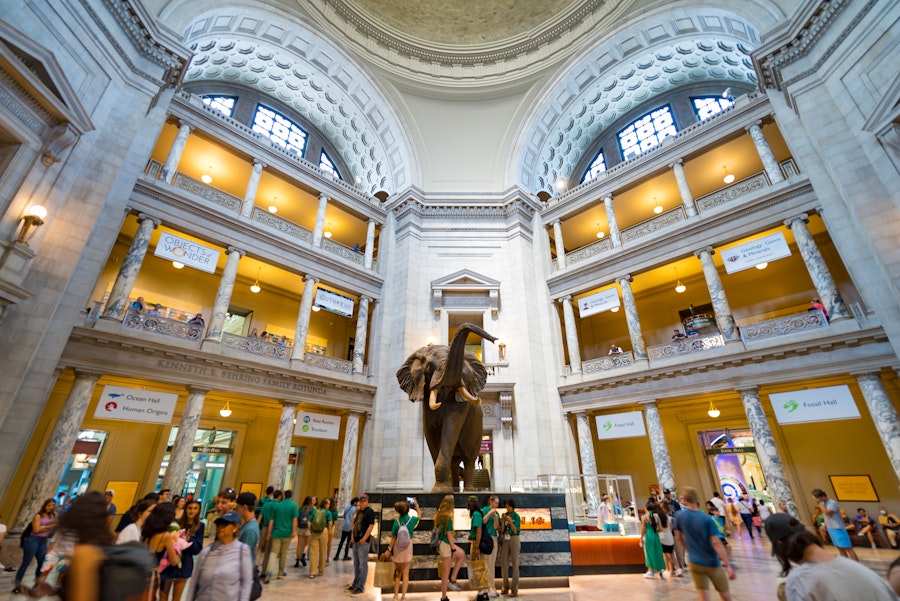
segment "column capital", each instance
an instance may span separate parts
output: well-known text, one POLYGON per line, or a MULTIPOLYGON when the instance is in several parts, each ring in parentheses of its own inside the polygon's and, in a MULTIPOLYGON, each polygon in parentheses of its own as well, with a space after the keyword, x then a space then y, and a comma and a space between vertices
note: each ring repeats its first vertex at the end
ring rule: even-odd
POLYGON ((329 199, 328 195, 321 193, 318 198, 319 198, 320 202, 327 202, 329 199))
POLYGON ((187 129, 188 133, 194 130, 196 126, 190 123, 182 117, 170 116, 168 120, 167 118, 167 122, 175 124, 180 129, 187 129))
POLYGON ((295 409, 299 406, 300 402, 295 400, 289 399, 283 399, 279 401, 281 403, 283 408, 291 407, 295 409))
POLYGON ((683 163, 683 158, 679 158, 668 164, 669 168, 673 168, 677 165, 682 165, 683 163))
POLYGON ((259 159, 255 158, 253 160, 253 166, 254 170, 258 170, 260 171, 266 167, 267 167, 267 163, 259 159))
POLYGON ((872 378, 880 380, 881 378, 881 370, 868 370, 870 371, 852 372, 849 373, 858 380, 864 378, 872 378))
POLYGON ((796 221, 801 220, 805 223, 808 223, 809 219, 809 215, 806 213, 800 213, 802 214, 792 217, 788 218, 783 221, 784 225, 790 229, 792 229, 793 225, 796 221))
POLYGON ((319 278, 316 277, 309 274, 307 274, 303 276, 303 282, 306 283, 310 283, 315 284, 319 282, 319 278))
POLYGON ((658 401, 655 399, 651 399, 649 400, 643 400, 637 402, 645 407, 649 407, 658 408, 658 401))
POLYGON ((209 389, 193 386, 189 386, 187 389, 189 394, 200 394, 205 395, 209 393, 209 389))
POLYGON ((625 275, 615 278, 615 280, 619 285, 623 285, 627 283, 629 284, 633 281, 633 277, 629 274, 625 274, 625 275))
POLYGON ((226 254, 230 255, 231 254, 236 253, 241 257, 245 256, 246 255, 246 251, 237 248, 232 246, 229 246, 226 251, 226 254))
POLYGON ((700 258, 703 253, 708 253, 710 257, 716 253, 712 246, 707 246, 707 247, 699 249, 693 252, 694 256, 700 258))
POLYGON ((754 128, 758 128, 762 126, 762 121, 761 119, 753 122, 745 126, 745 131, 749 131, 754 128))
POLYGON ((102 372, 96 372, 79 368, 75 368, 74 371, 76 379, 90 380, 89 381, 95 382, 104 375, 102 372))
POLYGON ((155 230, 161 223, 160 219, 152 216, 145 213, 138 213, 138 221, 141 222, 148 220, 152 221, 155 230))
POLYGON ((601 198, 602 199, 604 203, 611 202, 613 201, 613 195, 609 193, 602 195, 601 198))
POLYGON ((571 303, 572 299, 572 295, 567 295, 558 299, 556 300, 561 304, 567 303, 571 303))
POLYGON ((558 217, 557 219, 555 219, 548 225, 551 225, 553 227, 561 226, 561 221, 558 217))
POLYGON ((365 295, 359 295, 359 300, 361 303, 364 299, 367 303, 370 303, 374 300, 370 297, 365 295))
POLYGON ((367 224, 371 224, 378 225, 378 223, 374 218, 370 218, 369 220, 368 218, 367 224))
POLYGON ((742 397, 745 392, 754 394, 758 396, 759 394, 759 386, 746 386, 738 388, 735 389, 742 397))

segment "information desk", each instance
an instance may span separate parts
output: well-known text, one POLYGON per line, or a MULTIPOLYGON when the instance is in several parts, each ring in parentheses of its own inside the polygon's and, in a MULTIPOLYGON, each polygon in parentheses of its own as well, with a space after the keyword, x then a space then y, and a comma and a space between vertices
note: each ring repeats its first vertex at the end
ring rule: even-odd
POLYGON ((575 575, 614 573, 640 573, 646 571, 644 553, 643 549, 640 545, 640 536, 634 535, 627 536, 604 534, 597 532, 572 532, 570 536, 570 541, 573 570, 575 575))

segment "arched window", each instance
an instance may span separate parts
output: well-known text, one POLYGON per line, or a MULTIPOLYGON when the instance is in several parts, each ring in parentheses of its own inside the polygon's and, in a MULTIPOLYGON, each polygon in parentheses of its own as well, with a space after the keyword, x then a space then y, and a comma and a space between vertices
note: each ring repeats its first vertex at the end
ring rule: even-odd
POLYGON ((307 134, 301 127, 278 112, 259 103, 253 118, 252 130, 262 134, 286 150, 303 158, 307 138, 307 134))
POLYGON ((321 153, 319 160, 319 168, 323 171, 330 174, 334 177, 339 179, 343 179, 340 174, 335 165, 326 152, 323 150, 321 153))
POLYGON ((214 109, 218 110, 227 116, 232 117, 237 98, 238 97, 233 96, 202 95, 201 98, 204 104, 214 109))
POLYGON ((581 183, 592 180, 597 177, 598 174, 606 170, 605 158, 602 149, 601 149, 585 172, 581 180, 581 183))
POLYGON ((623 161, 638 156, 647 150, 659 144, 667 137, 676 135, 677 131, 670 106, 668 104, 657 108, 650 112, 640 117, 624 128, 618 134, 618 138, 623 161))
POLYGON ((691 100, 695 113, 700 121, 704 120, 733 106, 734 101, 728 97, 716 96, 708 96, 704 97, 692 97, 691 100))

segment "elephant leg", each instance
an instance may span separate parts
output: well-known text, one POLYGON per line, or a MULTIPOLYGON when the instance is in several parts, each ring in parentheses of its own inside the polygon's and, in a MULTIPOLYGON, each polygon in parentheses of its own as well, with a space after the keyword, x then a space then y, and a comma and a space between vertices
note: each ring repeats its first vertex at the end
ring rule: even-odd
POLYGON ((465 491, 474 490, 474 471, 477 457, 480 453, 483 428, 483 415, 481 407, 469 405, 466 415, 467 426, 460 435, 458 443, 459 451, 463 458, 464 464, 463 480, 465 491))
MULTIPOLYGON (((453 485, 451 476, 453 457, 460 433, 465 423, 466 411, 445 411, 442 427, 439 453, 435 463, 435 486, 431 492, 453 492, 453 485)), ((452 405, 446 405, 445 409, 458 409, 452 405)))
POLYGON ((470 491, 474 490, 474 478, 475 458, 468 458, 464 460, 463 476, 464 490, 466 491, 470 491))

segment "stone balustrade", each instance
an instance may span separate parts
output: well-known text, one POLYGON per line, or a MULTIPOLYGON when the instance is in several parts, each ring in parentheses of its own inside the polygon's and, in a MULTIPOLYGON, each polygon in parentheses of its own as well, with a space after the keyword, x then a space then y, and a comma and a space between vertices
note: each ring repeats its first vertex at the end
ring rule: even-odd
POLYGON ((487 377, 501 377, 509 375, 509 362, 502 362, 500 363, 485 363, 483 364, 487 372, 487 377))
POLYGON ((242 200, 209 186, 178 171, 173 180, 173 185, 178 188, 182 189, 194 194, 234 212, 238 212, 242 204, 242 200))
POLYGON ((313 232, 294 223, 269 212, 258 207, 254 207, 251 217, 253 222, 282 233, 295 240, 311 243, 313 238, 313 232))
POLYGON ((566 254, 566 263, 570 265, 587 260, 605 251, 612 249, 612 242, 609 236, 566 254))
POLYGON ((241 336, 227 333, 223 333, 221 341, 223 347, 241 352, 259 356, 285 360, 289 359, 290 353, 290 349, 284 345, 276 344, 255 338, 241 336))
POLYGON ((132 309, 128 309, 122 323, 123 327, 168 336, 180 338, 186 340, 199 342, 202 338, 205 327, 188 323, 178 320, 170 319, 158 316, 148 315, 132 309))
POLYGON ((741 326, 740 331, 741 339, 745 342, 757 341, 802 332, 824 328, 828 327, 829 323, 824 314, 821 310, 814 310, 769 320, 762 321, 741 326))
POLYGON ((632 351, 627 351, 595 359, 582 361, 582 370, 585 375, 589 375, 601 372, 630 366, 634 364, 634 357, 632 351))
POLYGON ((352 362, 324 355, 320 355, 315 353, 306 352, 304 356, 304 360, 307 365, 327 370, 349 375, 352 373, 352 362))
POLYGON ((752 193, 769 185, 768 178, 764 172, 760 172, 749 177, 734 183, 697 199, 696 204, 699 212, 702 213, 710 210, 723 204, 731 202, 742 196, 752 193))
POLYGON ((658 231, 678 223, 683 222, 686 218, 683 207, 678 207, 655 216, 634 226, 625 229, 621 231, 622 240, 623 244, 652 234, 658 231))
POLYGON ((359 265, 363 265, 364 261, 364 254, 349 247, 343 245, 327 238, 323 238, 321 247, 325 251, 339 256, 359 265))
POLYGON ((667 343, 653 346, 647 348, 648 356, 650 360, 658 360, 671 358, 709 350, 713 348, 721 347, 725 347, 725 339, 720 333, 695 337, 690 337, 672 341, 667 343))

